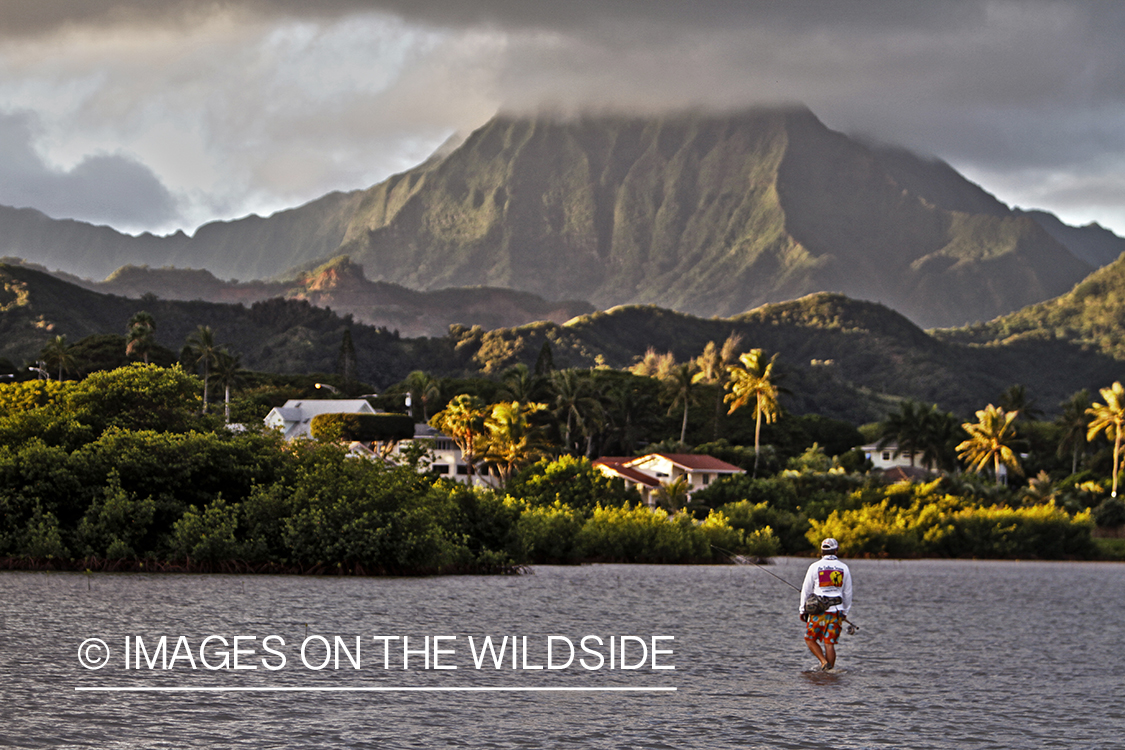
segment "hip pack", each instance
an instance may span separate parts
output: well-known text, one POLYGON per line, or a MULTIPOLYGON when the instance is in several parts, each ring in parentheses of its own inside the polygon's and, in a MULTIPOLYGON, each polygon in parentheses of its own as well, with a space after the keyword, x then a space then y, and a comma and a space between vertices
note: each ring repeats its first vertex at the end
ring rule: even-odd
POLYGON ((811 594, 806 599, 804 605, 804 610, 806 614, 817 615, 824 613, 832 606, 842 604, 842 597, 838 596, 831 596, 833 597, 811 594))

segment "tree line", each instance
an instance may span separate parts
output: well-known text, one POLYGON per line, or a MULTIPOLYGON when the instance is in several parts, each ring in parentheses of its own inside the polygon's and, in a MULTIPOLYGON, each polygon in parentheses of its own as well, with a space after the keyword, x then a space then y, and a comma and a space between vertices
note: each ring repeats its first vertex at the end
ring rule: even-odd
MULTIPOLYGON (((8 514, 1 553, 13 557, 185 561, 214 566, 235 560, 276 569, 329 570, 334 564, 368 572, 504 569, 529 562, 572 562, 578 560, 711 561, 717 558, 709 545, 762 555, 806 552, 810 536, 830 530, 862 553, 1091 556, 1090 529, 1125 522, 1115 495, 1120 462, 1120 383, 1102 390, 1102 404, 1077 393, 1055 423, 1036 420, 1037 410, 1017 385, 969 422, 912 401, 900 402, 883 422, 863 428, 784 411, 785 374, 773 356, 731 337, 684 363, 651 350, 630 368, 555 368, 546 344, 534 368, 518 364, 493 378, 445 379, 415 371, 374 401, 431 422, 459 442, 471 465, 494 471, 503 486, 495 491, 466 488, 426 473, 418 463, 396 469, 356 462, 330 440, 289 447, 255 428, 235 435, 222 427, 234 415, 260 417, 294 386, 264 384, 250 372, 225 382, 226 416, 206 412, 212 386, 225 385, 216 365, 221 348, 200 328, 180 353, 198 372, 149 365, 92 375, 83 380, 12 384, 3 388, 3 501, 8 514), (750 476, 726 480, 691 496, 663 487, 660 513, 636 507, 636 498, 589 466, 592 457, 660 450, 708 453, 745 467, 750 476), (946 475, 908 501, 874 477, 852 449, 866 438, 890 445, 946 475), (233 468, 245 464, 263 472, 248 482, 207 485, 169 459, 143 468, 109 456, 171 446, 233 468), (529 493, 559 472, 594 489, 580 502, 559 486, 530 500, 529 493), (1001 465, 1016 475, 1039 469, 1024 485, 991 485, 959 472, 959 461, 998 480, 1001 465), (48 456, 53 462, 57 482, 43 484, 30 466, 48 456), (285 478, 308 475, 349 499, 334 503, 325 491, 285 478), (398 546, 394 539, 428 540, 421 550, 398 546), (154 491, 139 477, 166 477, 154 491), (65 500, 58 487, 82 488, 65 500), (389 541, 372 547, 371 534, 389 541), (1045 536, 1069 541, 1048 545, 1045 536)), ((348 375, 348 346, 343 341, 333 387, 346 396, 371 388, 348 375)), ((143 360, 154 322, 135 315, 131 355, 143 360)))

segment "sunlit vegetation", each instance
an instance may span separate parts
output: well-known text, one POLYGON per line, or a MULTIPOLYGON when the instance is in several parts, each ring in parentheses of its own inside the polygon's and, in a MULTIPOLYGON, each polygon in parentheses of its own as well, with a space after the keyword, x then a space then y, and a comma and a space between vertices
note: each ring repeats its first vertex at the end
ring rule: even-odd
MULTIPOLYGON (((289 397, 327 397, 312 380, 246 372, 200 327, 187 350, 215 388, 221 387, 228 412, 223 418, 203 411, 205 380, 178 365, 135 364, 70 380, 59 378, 0 384, 0 555, 9 567, 212 570, 379 574, 516 571, 521 565, 587 561, 694 563, 726 561, 730 555, 808 554, 820 536, 836 536, 851 555, 1019 557, 1055 558, 1112 555, 1114 547, 1091 536, 1125 526, 1125 505, 1113 493, 1119 462, 1118 384, 1100 391, 1104 404, 1076 393, 1055 422, 1016 418, 1034 410, 1026 389, 1009 387, 1002 396, 1012 412, 991 405, 960 426, 952 414, 905 400, 862 433, 847 422, 786 412, 785 402, 800 395, 777 387, 787 371, 756 347, 738 355, 736 336, 680 363, 672 352, 640 356, 629 371, 607 367, 554 369, 551 346, 540 346, 535 370, 520 363, 489 378, 451 379, 417 370, 371 402, 392 414, 318 416, 312 440, 287 443, 260 426, 265 410, 289 397), (748 470, 690 493, 684 482, 667 481, 655 495, 657 508, 643 507, 636 492, 601 473, 590 461, 602 455, 630 456, 658 450, 711 455, 748 470), (349 442, 390 445, 412 436, 415 418, 425 415, 460 446, 474 472, 492 478, 490 487, 471 487, 429 472, 423 455, 409 452, 401 465, 349 455, 349 442), (877 439, 913 455, 932 478, 888 484, 854 447, 877 439), (999 465, 1010 467, 1007 484, 997 482, 999 465), (733 413, 713 408, 725 395, 733 413), (987 479, 965 471, 987 469, 987 479)), ((346 371, 322 379, 344 397, 368 386, 348 379, 346 371)))

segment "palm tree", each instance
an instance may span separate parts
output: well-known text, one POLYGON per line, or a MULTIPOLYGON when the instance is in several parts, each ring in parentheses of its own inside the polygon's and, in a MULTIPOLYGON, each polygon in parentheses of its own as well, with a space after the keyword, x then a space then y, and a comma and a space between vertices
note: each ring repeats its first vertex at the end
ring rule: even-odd
POLYGON ((69 371, 76 361, 71 351, 72 347, 67 344, 66 335, 57 335, 41 351, 40 356, 47 367, 58 367, 58 380, 62 381, 64 371, 69 371))
POLYGON ((898 411, 890 413, 885 420, 879 424, 879 435, 878 448, 883 449, 893 443, 897 446, 896 455, 904 454, 909 458, 911 468, 915 466, 915 457, 920 452, 922 444, 926 441, 926 410, 922 405, 910 400, 900 402, 898 411))
MULTIPOLYGON (((695 377, 697 382, 719 385, 723 382, 729 366, 737 360, 737 350, 741 346, 742 335, 732 332, 720 349, 713 341, 709 341, 701 355, 695 361, 700 370, 695 377)), ((723 389, 720 387, 716 389, 712 439, 718 440, 719 424, 723 399, 723 389)))
POLYGON ((219 350, 214 367, 213 374, 217 382, 225 388, 224 400, 224 411, 226 424, 230 424, 230 395, 232 387, 237 387, 241 382, 242 369, 239 356, 231 354, 225 350, 219 350))
POLYGON ((655 492, 657 504, 670 512, 674 512, 684 507, 690 499, 690 489, 685 474, 667 482, 662 482, 655 492))
POLYGON ((963 434, 958 420, 952 413, 939 411, 935 403, 925 414, 925 428, 921 445, 922 460, 927 469, 935 468, 951 472, 956 468, 956 452, 955 447, 963 434))
POLYGON ((185 350, 197 365, 202 364, 204 389, 203 394, 203 413, 206 413, 208 404, 208 385, 210 368, 215 363, 220 349, 216 346, 212 329, 208 326, 200 325, 194 333, 189 336, 186 343, 185 350))
POLYGON ((501 393, 511 400, 524 404, 530 403, 537 400, 537 396, 541 394, 545 380, 543 376, 534 374, 527 365, 520 363, 505 371, 501 377, 504 384, 501 393))
POLYGON ((952 414, 940 412, 935 404, 927 407, 913 401, 905 400, 900 403, 898 412, 892 412, 880 425, 880 439, 877 446, 881 449, 893 443, 897 446, 896 455, 904 453, 909 457, 911 467, 915 466, 915 458, 920 457, 924 466, 929 470, 936 466, 942 469, 952 469, 953 460, 952 447, 955 443, 958 423, 952 414))
POLYGON ((459 394, 444 409, 429 420, 431 425, 450 437, 459 448, 466 463, 470 485, 471 484, 477 457, 477 445, 483 430, 486 408, 480 398, 467 394, 459 394))
POLYGON ((760 442, 760 431, 763 418, 768 423, 775 421, 780 413, 779 402, 780 390, 775 380, 774 367, 778 355, 774 354, 767 362, 762 349, 754 349, 739 356, 740 365, 729 365, 729 379, 725 386, 730 391, 723 400, 731 403, 728 415, 753 400, 756 421, 755 434, 755 461, 752 475, 755 479, 759 464, 760 442))
POLYGON ((155 318, 149 313, 145 311, 138 311, 128 320, 128 340, 126 350, 127 356, 142 356, 145 363, 149 364, 149 353, 155 345, 154 337, 156 326, 155 318))
POLYGON ((1085 411, 1092 419, 1087 430, 1087 440, 1092 441, 1098 433, 1104 431, 1107 438, 1114 440, 1113 459, 1113 473, 1111 497, 1116 497, 1119 471, 1122 436, 1122 430, 1125 425, 1125 390, 1120 382, 1114 382, 1111 387, 1099 389, 1105 404, 1095 403, 1085 411))
POLYGON ((669 416, 682 402, 683 406, 683 415, 680 439, 682 445, 685 441, 690 403, 696 398, 696 390, 698 367, 693 361, 672 367, 664 379, 664 397, 669 403, 669 416))
POLYGON ((529 416, 547 408, 542 403, 523 403, 513 401, 494 404, 490 414, 484 419, 483 459, 495 465, 499 473, 502 485, 506 485, 515 471, 537 460, 546 454, 545 445, 539 428, 530 423, 529 416))
POLYGON ((627 370, 633 374, 663 380, 675 365, 675 358, 672 353, 658 354, 653 347, 649 347, 643 357, 627 370))
POLYGON ((565 418, 564 451, 572 451, 572 436, 576 428, 585 430, 588 434, 592 434, 589 427, 601 417, 602 406, 590 393, 589 379, 583 371, 572 368, 564 370, 556 370, 551 373, 549 381, 555 396, 555 413, 560 422, 565 418))
POLYGON ((424 371, 417 370, 409 373, 404 382, 411 396, 412 408, 416 405, 420 405, 423 412, 423 422, 429 422, 428 410, 431 405, 441 400, 441 382, 424 371))
POLYGON ((1018 416, 1018 412, 1006 412, 990 403, 985 409, 976 412, 978 423, 966 422, 962 426, 969 435, 968 439, 957 445, 958 457, 968 462, 970 470, 980 472, 991 462, 994 466, 994 474, 997 484, 1000 484, 1000 466, 1003 465, 1022 475, 1018 459, 1011 446, 1017 436, 1012 424, 1018 416))
POLYGON ((1036 400, 1029 398, 1026 387, 1021 384, 1014 384, 1005 390, 1001 395, 998 402, 1000 407, 1007 412, 1019 412, 1018 420, 1034 421, 1043 415, 1042 411, 1038 409, 1036 400))
POLYGON ((1086 435, 1090 420, 1087 413, 1091 405, 1090 396, 1088 389, 1082 389, 1060 404, 1064 411, 1055 422, 1062 430, 1062 435, 1059 442, 1057 455, 1062 458, 1068 451, 1072 457, 1072 469, 1071 474, 1075 474, 1077 469, 1079 453, 1084 452, 1087 442, 1086 435))

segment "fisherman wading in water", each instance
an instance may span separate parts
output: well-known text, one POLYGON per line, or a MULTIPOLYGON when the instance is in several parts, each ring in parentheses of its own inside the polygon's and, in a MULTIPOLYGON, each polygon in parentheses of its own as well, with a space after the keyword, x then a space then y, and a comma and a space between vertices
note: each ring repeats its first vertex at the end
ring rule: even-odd
POLYGON ((849 567, 837 559, 838 543, 835 538, 827 538, 821 542, 822 558, 809 566, 802 588, 799 611, 801 620, 807 624, 805 639, 809 649, 820 663, 819 670, 831 670, 835 666, 836 658, 835 647, 845 620, 852 606, 852 582, 849 567))

